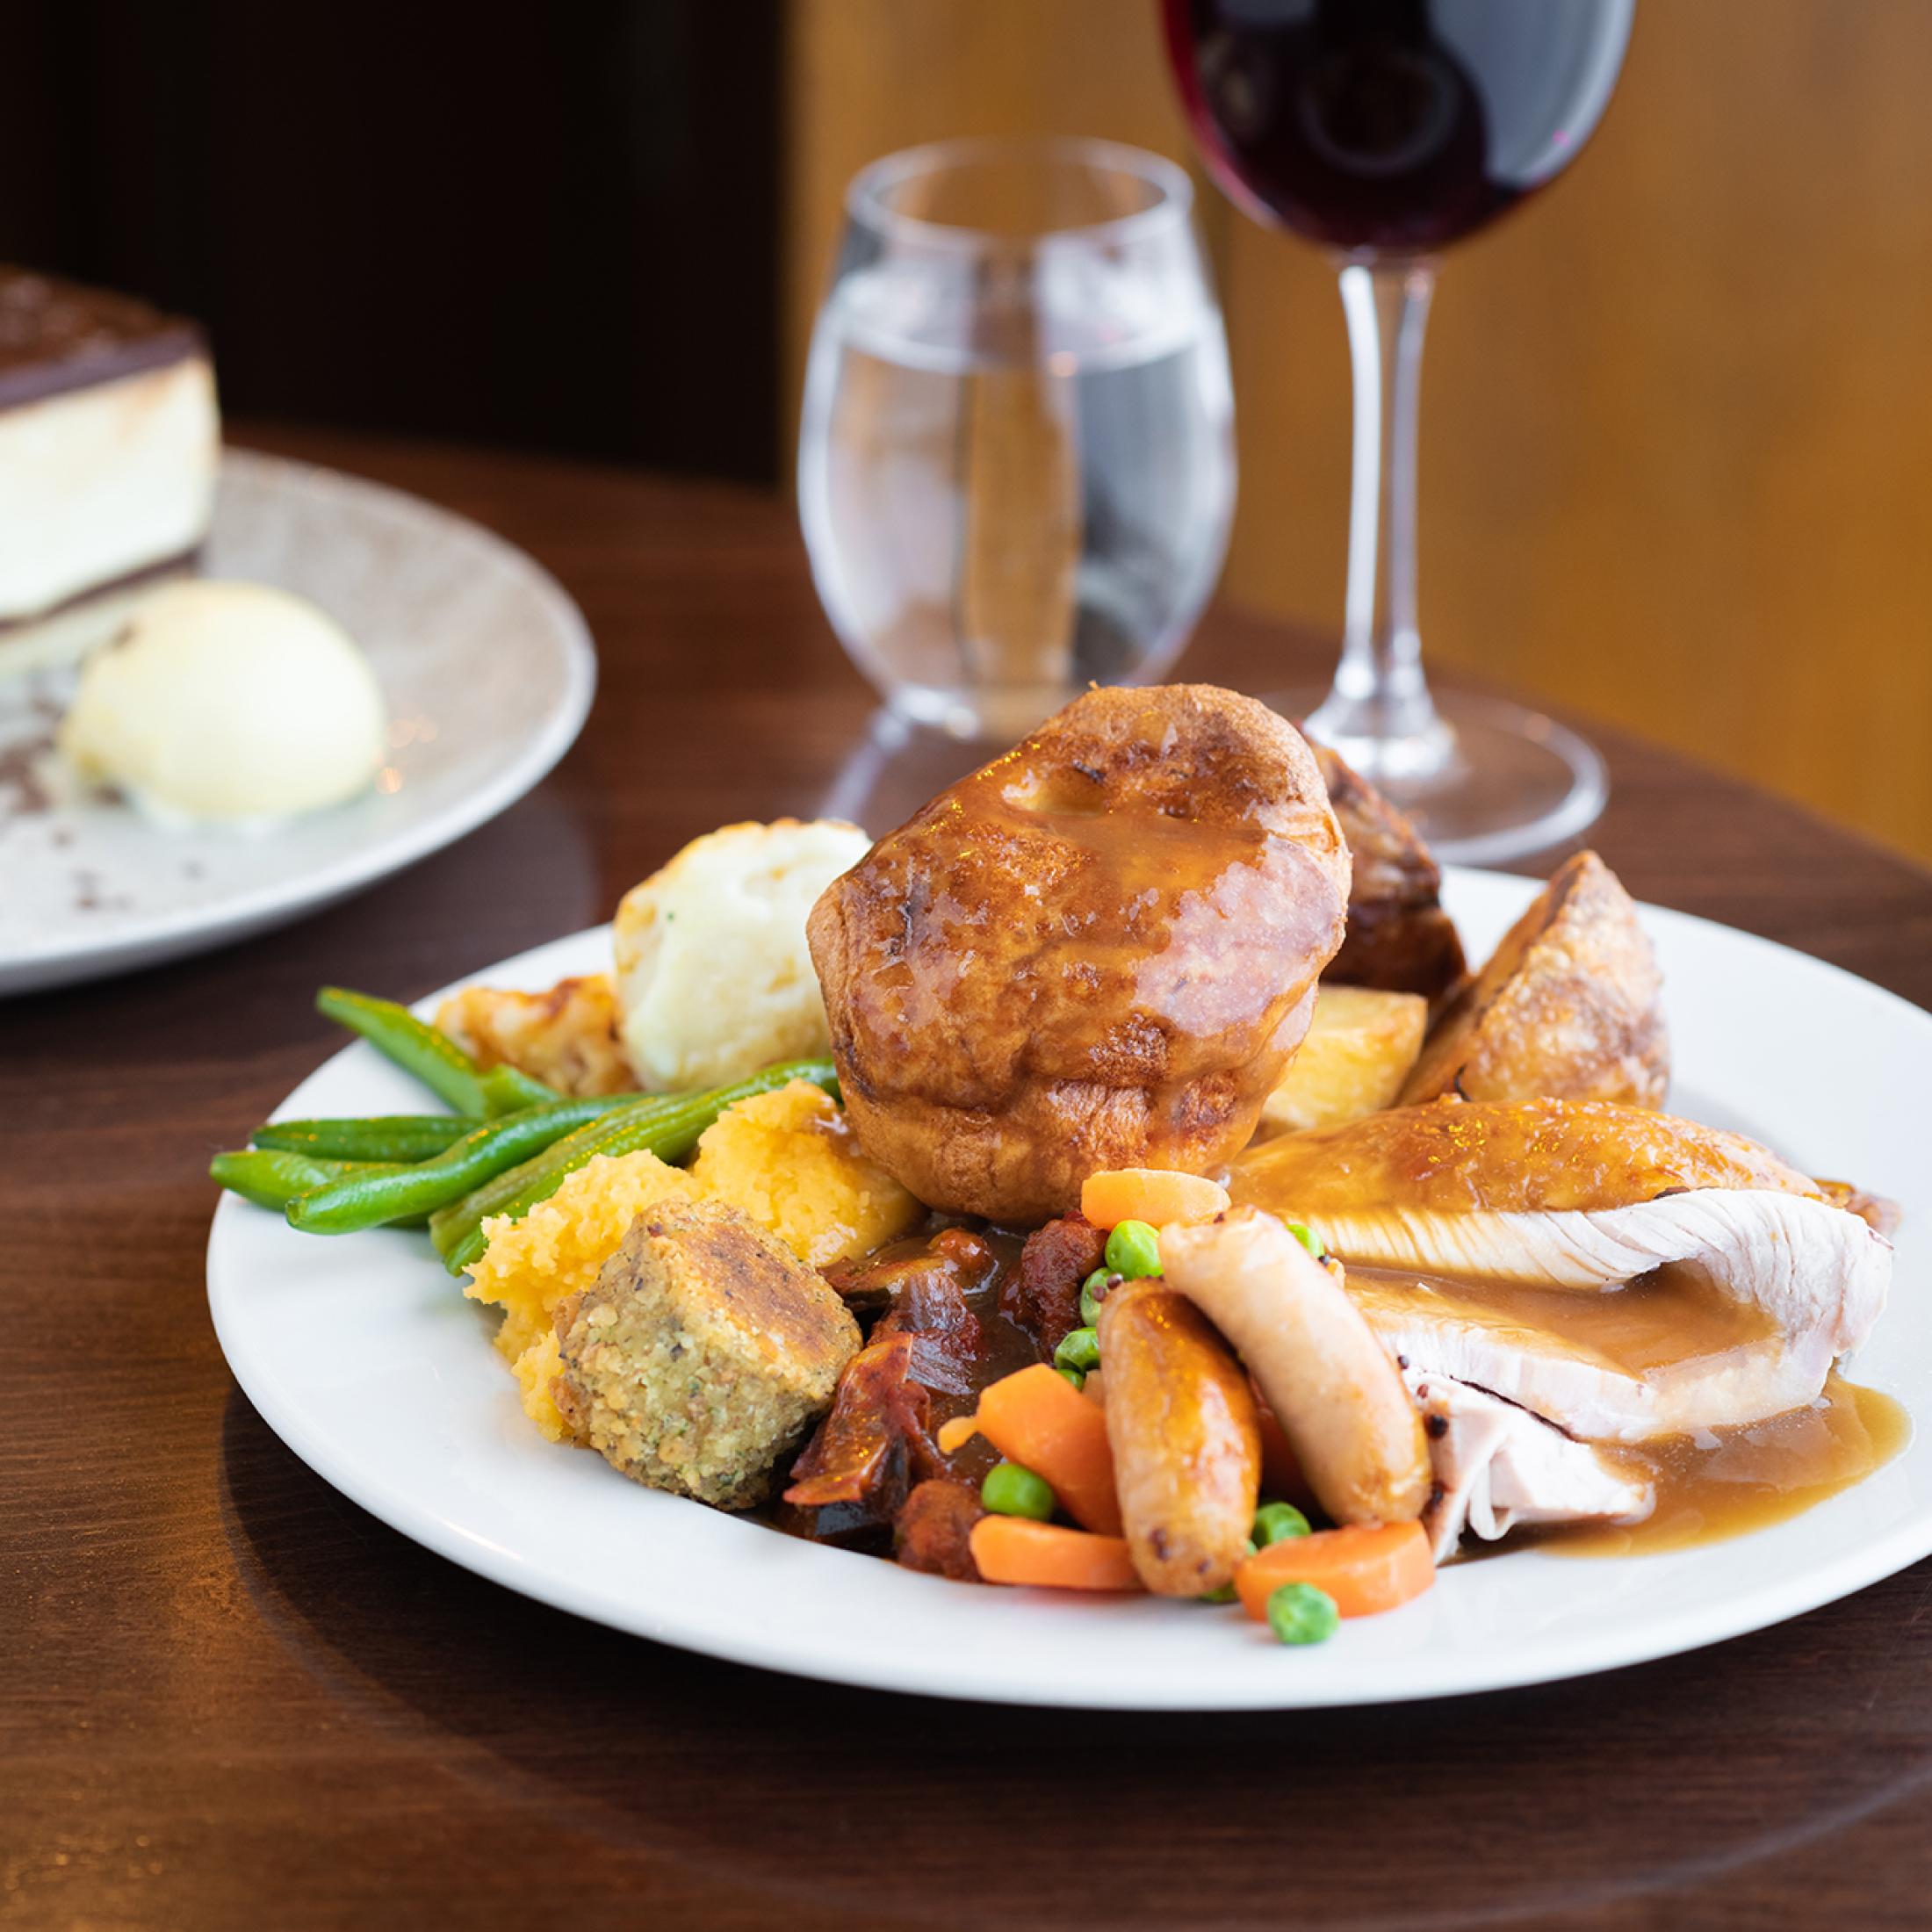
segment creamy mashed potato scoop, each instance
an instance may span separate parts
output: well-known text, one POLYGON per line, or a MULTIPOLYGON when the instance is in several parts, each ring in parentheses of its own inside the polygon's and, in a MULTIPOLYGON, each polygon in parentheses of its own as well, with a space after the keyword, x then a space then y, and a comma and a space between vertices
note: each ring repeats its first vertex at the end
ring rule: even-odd
POLYGON ((342 803, 367 788, 383 761, 387 711, 378 681, 358 645, 325 612, 298 596, 262 584, 198 580, 168 585, 140 602, 115 640, 90 659, 58 737, 61 753, 83 779, 118 785, 138 808, 164 822, 269 823, 342 803))

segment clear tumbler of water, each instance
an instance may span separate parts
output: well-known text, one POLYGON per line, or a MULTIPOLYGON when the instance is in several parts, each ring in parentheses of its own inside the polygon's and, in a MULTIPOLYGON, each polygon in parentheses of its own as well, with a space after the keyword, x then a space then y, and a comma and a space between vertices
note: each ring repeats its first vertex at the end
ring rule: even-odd
POLYGON ((1011 740, 1091 682, 1129 682, 1157 675, 1184 644, 1222 563, 1235 487, 1231 397, 1222 320, 1191 220, 1192 186, 1184 170, 1151 154, 1097 141, 960 141, 912 149, 871 164, 849 186, 842 241, 811 347, 799 454, 800 511, 818 594, 846 648, 899 718, 966 739, 1011 740))

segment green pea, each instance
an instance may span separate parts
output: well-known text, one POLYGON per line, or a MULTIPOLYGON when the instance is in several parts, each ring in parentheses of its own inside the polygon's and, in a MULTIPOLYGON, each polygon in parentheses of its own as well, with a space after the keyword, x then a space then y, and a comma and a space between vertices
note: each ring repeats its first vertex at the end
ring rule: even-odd
POLYGON ((1320 1260, 1325 1258, 1327 1251, 1320 1236, 1307 1224, 1291 1221, 1287 1223, 1288 1230, 1316 1259, 1320 1260))
POLYGON ((1093 1271, 1082 1285, 1079 1299, 1079 1310, 1083 1323, 1091 1327, 1097 1323, 1100 1298, 1120 1278, 1103 1266, 1093 1271))
POLYGON ((1066 1335, 1056 1349, 1053 1360, 1056 1368, 1073 1368, 1084 1374, 1099 1367, 1100 1359, 1096 1330, 1090 1326, 1076 1329, 1066 1335))
POLYGON ((1290 1503, 1276 1501, 1263 1503, 1256 1511, 1252 1532, 1254 1542, 1258 1547, 1265 1547, 1287 1539, 1302 1537, 1311 1533, 1311 1527, 1304 1513, 1290 1503))
POLYGON ((1055 1372, 1072 1388, 1077 1391, 1084 1389, 1085 1376, 1079 1371, 1068 1367, 1057 1367, 1055 1372))
MULTIPOLYGON (((1238 1594, 1235 1582, 1231 1580, 1214 1591, 1202 1594, 1197 1600, 1201 1603, 1210 1604, 1224 1604, 1236 1601, 1238 1594)), ((1257 1553, 1257 1545, 1251 1538, 1245 1545, 1244 1555, 1252 1556, 1257 1553)))
POLYGON ((1334 1635, 1340 1620, 1337 1604, 1329 1594, 1306 1582, 1289 1582, 1271 1592, 1265 1605, 1267 1620, 1276 1638, 1284 1644, 1301 1646, 1323 1642, 1334 1635))
POLYGON ((1104 1258, 1107 1270, 1126 1279, 1157 1276, 1162 1272, 1157 1230, 1144 1222, 1131 1220, 1121 1222, 1111 1232, 1106 1244, 1104 1258))
POLYGON ((1056 1506, 1056 1494, 1045 1480, 1033 1471, 1012 1461, 1001 1461, 988 1472, 982 1483, 981 1500, 988 1512, 1044 1521, 1052 1517, 1056 1506))

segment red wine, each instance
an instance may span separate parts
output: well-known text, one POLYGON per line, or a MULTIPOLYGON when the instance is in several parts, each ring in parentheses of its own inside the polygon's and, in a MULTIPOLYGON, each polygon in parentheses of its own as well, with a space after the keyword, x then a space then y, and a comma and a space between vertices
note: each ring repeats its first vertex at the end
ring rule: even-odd
POLYGON ((1421 253, 1445 246, 1496 218, 1566 167, 1592 131, 1616 83, 1635 0, 1164 0, 1169 51, 1190 117, 1211 169, 1232 196, 1254 213, 1337 249, 1361 253, 1421 253))

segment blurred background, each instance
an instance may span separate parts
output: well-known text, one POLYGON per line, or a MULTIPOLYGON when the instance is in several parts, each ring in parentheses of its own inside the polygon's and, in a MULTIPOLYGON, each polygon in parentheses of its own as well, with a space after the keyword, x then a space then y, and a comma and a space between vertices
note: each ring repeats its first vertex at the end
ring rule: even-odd
MULTIPOLYGON (((804 350, 849 175, 880 153, 951 133, 1058 132, 1112 136, 1197 166, 1162 58, 1152 0, 578 0, 558 9, 339 3, 293 18, 237 0, 11 0, 9 60, 0 66, 0 256, 142 292, 210 325, 227 412, 537 449, 789 488, 804 350)), ((1931 861, 1932 853, 1932 6, 1912 0, 1646 0, 1609 117, 1558 193, 1453 251, 1431 332, 1424 382, 1421 545, 1424 633, 1431 657, 1640 730, 1931 861)), ((1319 255, 1239 218, 1203 181, 1200 214, 1228 312, 1242 478, 1225 597, 1333 630, 1340 625, 1350 433, 1346 345, 1330 269, 1319 255)))

